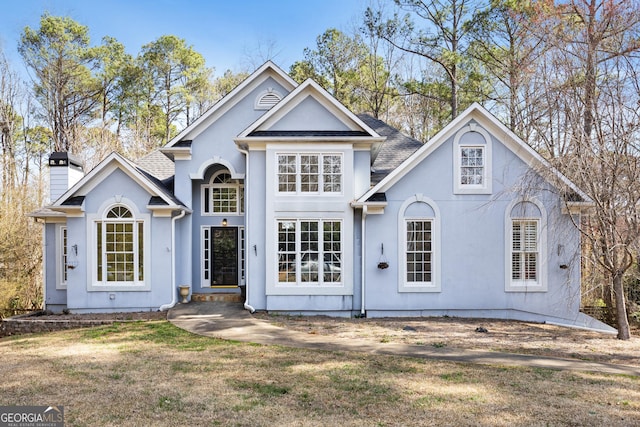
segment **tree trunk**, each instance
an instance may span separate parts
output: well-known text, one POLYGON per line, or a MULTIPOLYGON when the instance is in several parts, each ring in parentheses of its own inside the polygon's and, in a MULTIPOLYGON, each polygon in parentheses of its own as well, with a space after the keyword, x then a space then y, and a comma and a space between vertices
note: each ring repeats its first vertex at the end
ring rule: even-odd
POLYGON ((630 339, 630 330, 627 315, 626 304, 623 286, 623 274, 615 274, 613 278, 613 287, 615 299, 615 304, 616 322, 618 329, 617 339, 626 340, 630 339))

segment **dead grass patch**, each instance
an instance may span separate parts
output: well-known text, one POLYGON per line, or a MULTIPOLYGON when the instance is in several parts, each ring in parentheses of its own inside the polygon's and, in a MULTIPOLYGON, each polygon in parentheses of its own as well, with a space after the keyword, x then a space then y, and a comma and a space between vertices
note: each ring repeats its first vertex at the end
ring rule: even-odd
POLYGON ((98 328, 1 339, 0 405, 64 404, 67 425, 148 425, 167 426, 182 425, 261 426, 284 425, 309 426, 341 425, 345 426, 478 425, 507 426, 552 425, 595 425, 624 426, 640 424, 640 378, 588 373, 472 365, 398 357, 339 352, 329 352, 236 343, 192 335, 164 321, 118 324, 98 328))
POLYGON ((382 343, 397 343, 454 348, 488 350, 577 359, 590 361, 640 366, 640 330, 637 326, 632 329, 632 339, 624 341, 619 340, 613 335, 552 325, 492 319, 473 319, 440 317, 434 318, 414 318, 364 319, 336 318, 321 316, 291 316, 261 313, 253 315, 282 327, 315 335, 329 335, 337 339, 369 339, 382 343), (483 328, 488 332, 477 332, 476 328, 483 328))

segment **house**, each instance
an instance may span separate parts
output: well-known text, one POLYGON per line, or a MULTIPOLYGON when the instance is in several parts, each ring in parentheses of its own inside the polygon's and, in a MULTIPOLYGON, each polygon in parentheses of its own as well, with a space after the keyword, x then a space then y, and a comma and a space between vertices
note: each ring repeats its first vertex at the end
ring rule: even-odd
POLYGON ((77 161, 68 153, 54 153, 50 158, 51 204, 32 214, 44 224, 44 275, 46 307, 52 311, 91 312, 165 310, 178 302, 178 286, 189 285, 193 294, 235 293, 243 296, 247 310, 342 316, 467 316, 526 320, 611 331, 609 327, 580 312, 580 236, 574 224, 591 200, 481 106, 475 103, 424 145, 371 117, 353 114, 311 79, 299 84, 269 61, 165 146, 135 163, 113 153, 84 176, 77 161))

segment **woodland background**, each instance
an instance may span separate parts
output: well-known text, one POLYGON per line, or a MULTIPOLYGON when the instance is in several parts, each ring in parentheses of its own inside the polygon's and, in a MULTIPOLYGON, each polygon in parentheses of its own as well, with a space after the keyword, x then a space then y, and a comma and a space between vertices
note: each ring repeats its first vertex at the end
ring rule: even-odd
MULTIPOLYGON (((474 101, 481 103, 593 199, 593 208, 578 226, 583 234, 583 305, 600 307, 605 320, 619 329, 618 338, 629 338, 629 321, 640 318, 640 272, 637 261, 640 226, 640 3, 635 0, 378 0, 365 9, 358 24, 348 30, 328 29, 317 37, 316 45, 307 47, 288 71, 297 81, 313 78, 353 112, 372 114, 424 143, 474 101)), ((26 214, 47 203, 47 158, 51 151, 69 151, 83 159, 87 172, 113 150, 136 159, 163 145, 242 81, 254 69, 226 70, 221 77, 214 78, 214 68, 185 40, 169 34, 150 41, 134 56, 127 53, 124 45, 110 35, 90 41, 88 27, 68 17, 43 14, 38 28, 25 27, 17 48, 31 78, 27 82, 0 49, 0 183, 0 314, 9 315, 42 307, 42 227, 26 214)), ((277 63, 277 46, 271 43, 249 60, 255 68, 271 58, 277 63)), ((535 191, 535 180, 522 184, 535 191)))

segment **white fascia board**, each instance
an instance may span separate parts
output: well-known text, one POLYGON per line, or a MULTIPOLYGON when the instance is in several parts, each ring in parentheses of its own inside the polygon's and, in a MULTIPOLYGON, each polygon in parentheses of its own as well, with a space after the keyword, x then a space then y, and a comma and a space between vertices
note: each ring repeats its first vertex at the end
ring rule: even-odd
POLYGON ((146 208, 153 213, 153 217, 171 217, 173 212, 178 211, 183 211, 186 213, 191 213, 193 212, 189 209, 183 206, 177 205, 147 205, 146 208))
POLYGON ((203 125, 214 121, 244 98, 239 95, 247 89, 251 90, 260 84, 269 77, 274 77, 276 80, 290 91, 299 86, 291 77, 271 61, 268 61, 259 68, 214 105, 210 108, 190 125, 169 141, 165 146, 166 149, 172 147, 180 141, 184 139, 194 139, 209 126, 203 125))
POLYGON ((239 134, 238 138, 245 138, 253 132, 264 126, 268 127, 276 122, 289 112, 309 96, 313 96, 315 91, 314 98, 335 115, 351 130, 363 130, 371 135, 372 138, 379 138, 379 135, 313 80, 308 79, 301 84, 286 96, 274 107, 239 134), (306 97, 303 92, 310 92, 306 97))
POLYGON ((594 202, 589 201, 587 202, 566 202, 562 207, 562 214, 579 215, 587 215, 591 214, 593 209, 595 206, 594 202))
POLYGON ((371 214, 373 215, 380 214, 384 214, 384 209, 388 206, 388 202, 366 202, 354 201, 350 204, 353 209, 363 209, 365 206, 367 209, 367 215, 371 214))
POLYGON ((128 161, 118 154, 114 152, 108 156, 78 182, 63 194, 50 208, 57 210, 67 209, 69 207, 61 205, 65 200, 73 195, 81 192, 85 194, 89 192, 101 182, 100 178, 105 177, 117 168, 121 169, 132 179, 153 196, 159 197, 169 205, 173 205, 173 201, 167 198, 164 191, 157 187, 156 184, 149 180, 128 161))
POLYGON ((374 194, 378 192, 385 192, 418 164, 427 157, 459 130, 460 125, 473 118, 494 137, 527 164, 533 167, 536 163, 551 171, 566 185, 582 197, 588 203, 592 199, 566 177, 549 164, 544 158, 477 102, 474 103, 445 127, 375 186, 357 200, 365 201, 374 194))
POLYGON ((505 136, 500 140, 507 148, 515 154, 523 161, 532 167, 541 166, 545 169, 550 171, 557 179, 580 196, 585 201, 579 203, 591 203, 592 199, 563 174, 549 163, 546 159, 514 133, 506 126, 486 110, 482 109, 481 112, 484 119, 489 120, 486 123, 480 122, 483 127, 488 128, 489 133, 496 137, 501 133, 505 136))
POLYGON ((176 160, 191 160, 192 150, 191 152, 191 147, 164 147, 160 148, 160 152, 166 155, 171 159, 175 161, 176 160))
POLYGON ((451 136, 456 132, 460 124, 464 122, 468 117, 473 109, 479 107, 479 104, 475 103, 452 121, 426 143, 417 150, 388 175, 357 200, 364 202, 374 194, 380 192, 385 192, 416 166, 420 162, 434 151, 451 136))
POLYGON ((325 137, 317 136, 311 137, 307 136, 303 137, 285 137, 279 136, 277 137, 243 137, 235 138, 234 141, 237 145, 251 147, 257 144, 266 144, 281 143, 285 144, 290 143, 294 139, 296 143, 303 144, 307 142, 330 143, 371 144, 384 141, 386 137, 344 137, 325 137))

